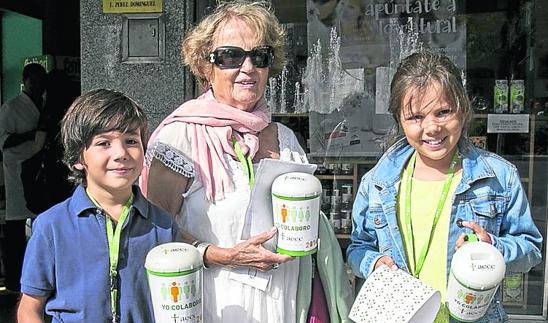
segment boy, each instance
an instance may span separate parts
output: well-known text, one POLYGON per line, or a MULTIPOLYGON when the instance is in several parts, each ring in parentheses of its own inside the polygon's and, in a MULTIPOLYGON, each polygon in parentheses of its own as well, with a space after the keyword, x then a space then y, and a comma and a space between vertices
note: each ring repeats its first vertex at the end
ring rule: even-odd
POLYGON ((143 165, 147 121, 144 112, 134 101, 121 93, 109 90, 99 89, 87 93, 76 99, 62 120, 61 133, 65 153, 64 160, 71 170, 72 180, 79 184, 72 197, 41 214, 34 223, 32 236, 26 251, 21 282, 22 297, 18 310, 18 322, 41 322, 44 311, 53 317, 53 322, 154 322, 153 313, 144 264, 147 252, 156 245, 177 240, 179 231, 169 215, 146 200, 137 186, 133 185, 140 174, 143 165))

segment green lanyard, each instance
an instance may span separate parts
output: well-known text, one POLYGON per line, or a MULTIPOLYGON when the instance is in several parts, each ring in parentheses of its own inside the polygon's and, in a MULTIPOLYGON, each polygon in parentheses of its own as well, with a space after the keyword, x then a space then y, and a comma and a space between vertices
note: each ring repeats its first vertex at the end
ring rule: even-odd
POLYGON ((232 141, 234 149, 236 156, 242 165, 246 174, 248 177, 248 181, 250 188, 252 188, 254 184, 255 177, 254 175, 254 171, 252 162, 252 158, 248 155, 246 158, 243 153, 241 147, 237 141, 234 137, 232 137, 232 141))
POLYGON ((452 158, 452 159, 437 206, 434 216, 432 227, 429 238, 422 248, 417 262, 415 262, 415 255, 414 240, 411 219, 411 202, 412 180, 412 176, 416 157, 416 153, 413 154, 404 173, 406 186, 405 199, 405 210, 403 222, 405 223, 406 228, 407 238, 411 240, 406 242, 411 246, 410 259, 410 263, 415 265, 415 271, 412 273, 414 277, 418 278, 424 264, 425 259, 430 247, 436 226, 441 215, 454 175, 458 159, 456 151, 452 158))
MULTIPOLYGON (((114 230, 113 227, 113 221, 109 216, 105 214, 107 235, 109 252, 110 271, 109 269, 110 280, 111 302, 112 316, 112 322, 118 322, 117 304, 118 294, 118 269, 117 271, 119 256, 119 251, 120 239, 122 228, 129 214, 129 211, 134 198, 132 193, 127 202, 123 205, 118 224, 114 230)), ((100 209, 102 208, 89 193, 86 189, 87 193, 93 203, 100 209)))

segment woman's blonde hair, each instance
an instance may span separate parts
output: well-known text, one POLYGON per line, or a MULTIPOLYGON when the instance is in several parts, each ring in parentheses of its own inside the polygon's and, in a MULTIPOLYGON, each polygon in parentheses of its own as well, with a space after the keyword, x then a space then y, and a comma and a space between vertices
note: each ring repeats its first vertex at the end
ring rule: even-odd
POLYGON ((190 67, 191 71, 197 78, 201 86, 207 87, 209 81, 208 77, 211 70, 211 63, 207 59, 209 53, 213 50, 212 46, 219 28, 232 19, 239 19, 245 22, 251 29, 256 31, 256 36, 255 43, 259 45, 268 45, 274 47, 274 59, 269 71, 269 76, 274 76, 282 70, 286 62, 284 49, 285 35, 285 31, 272 11, 269 3, 264 1, 250 2, 239 0, 240 1, 224 2, 220 3, 216 8, 214 12, 208 15, 191 30, 187 34, 183 40, 181 53, 184 64, 190 67))

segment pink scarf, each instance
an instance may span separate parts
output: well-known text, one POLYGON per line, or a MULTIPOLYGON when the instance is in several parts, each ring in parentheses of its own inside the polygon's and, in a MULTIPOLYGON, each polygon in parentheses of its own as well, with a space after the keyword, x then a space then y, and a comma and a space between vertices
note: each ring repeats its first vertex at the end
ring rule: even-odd
MULTIPOLYGON (((252 112, 247 112, 216 101, 211 90, 197 98, 186 102, 165 118, 151 135, 149 148, 153 147, 156 136, 164 126, 173 122, 184 122, 188 123, 192 138, 191 147, 196 175, 200 178, 204 186, 208 200, 212 201, 224 199, 224 192, 233 191, 233 184, 228 174, 227 167, 223 156, 225 152, 235 157, 232 141, 233 136, 241 147, 243 153, 251 158, 255 155, 259 147, 258 133, 270 124, 270 116, 264 99, 259 100, 252 112)), ((145 163, 140 180, 140 184, 143 194, 147 196, 147 186, 150 163, 145 163)))

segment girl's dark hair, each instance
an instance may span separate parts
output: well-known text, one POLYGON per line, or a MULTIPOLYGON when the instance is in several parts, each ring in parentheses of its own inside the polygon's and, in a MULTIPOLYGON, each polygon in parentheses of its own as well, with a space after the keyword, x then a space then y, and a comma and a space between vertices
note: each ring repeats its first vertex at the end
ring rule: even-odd
POLYGON ((147 131, 147 119, 145 113, 137 103, 123 93, 111 90, 103 89, 96 89, 79 96, 71 105, 62 120, 61 127, 61 137, 64 149, 64 156, 63 161, 68 166, 71 171, 70 179, 77 183, 85 183, 85 172, 74 168, 74 165, 79 162, 84 149, 89 147, 94 137, 99 134, 112 131, 118 131, 124 133, 140 129, 143 148, 146 147, 147 131))
MULTIPOLYGON (((443 92, 439 94, 444 96, 448 103, 458 112, 464 127, 466 126, 471 117, 470 103, 462 81, 461 72, 453 63, 449 58, 444 55, 427 50, 414 53, 402 60, 391 82, 389 105, 389 110, 394 118, 399 124, 402 109, 408 109, 411 113, 411 103, 413 96, 409 97, 408 102, 403 102, 406 95, 411 88, 418 95, 422 95, 427 87, 433 82, 438 82, 443 92)), ((467 133, 464 128, 463 134, 467 133)))

